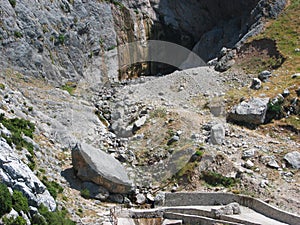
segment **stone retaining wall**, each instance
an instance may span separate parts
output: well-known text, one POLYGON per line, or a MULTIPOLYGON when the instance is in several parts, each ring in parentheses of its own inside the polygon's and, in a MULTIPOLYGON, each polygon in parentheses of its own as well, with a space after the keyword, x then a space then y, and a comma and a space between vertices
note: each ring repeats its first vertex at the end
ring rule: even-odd
POLYGON ((293 225, 297 225, 300 224, 300 216, 295 214, 289 213, 274 207, 262 201, 248 196, 231 194, 232 193, 165 193, 165 197, 164 206, 185 206, 200 205, 204 206, 215 205, 225 205, 233 202, 237 202, 241 205, 248 207, 266 216, 279 221, 293 225))

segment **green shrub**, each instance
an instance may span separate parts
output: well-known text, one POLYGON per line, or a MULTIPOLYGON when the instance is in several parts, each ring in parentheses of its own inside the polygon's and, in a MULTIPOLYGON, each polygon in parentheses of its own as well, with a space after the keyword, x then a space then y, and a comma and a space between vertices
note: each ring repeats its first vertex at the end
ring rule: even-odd
POLYGON ((202 157, 204 153, 204 151, 198 150, 195 152, 196 157, 197 156, 202 157))
POLYGON ((26 221, 23 217, 19 216, 15 217, 17 218, 10 217, 12 218, 3 218, 3 221, 4 225, 27 225, 26 221))
POLYGON ((283 100, 279 100, 275 102, 269 102, 267 105, 266 122, 270 122, 273 119, 279 119, 283 117, 283 100))
POLYGON ((173 178, 178 181, 178 182, 183 184, 184 183, 188 183, 192 182, 192 177, 194 176, 196 167, 198 166, 198 162, 196 161, 192 162, 189 162, 176 173, 173 178))
POLYGON ((27 164, 30 169, 33 170, 34 170, 36 166, 36 162, 35 162, 33 154, 26 154, 26 156, 29 161, 29 163, 27 164))
POLYGON ((6 139, 7 143, 11 146, 14 144, 17 150, 18 149, 19 150, 23 148, 26 148, 30 154, 27 157, 29 161, 29 165, 28 165, 32 171, 35 167, 34 154, 34 148, 33 144, 28 142, 24 139, 23 140, 23 135, 33 138, 33 132, 35 131, 35 127, 33 123, 24 119, 15 118, 11 119, 4 118, 4 114, 0 114, 0 123, 1 123, 11 132, 11 136, 7 136, 3 134, 2 133, 2 137, 6 139))
POLYGON ((34 225, 47 225, 47 223, 44 217, 40 215, 36 214, 31 218, 31 224, 34 225))
POLYGON ((2 183, 0 183, 0 217, 1 217, 5 214, 10 212, 12 208, 12 199, 9 191, 6 185, 2 183))
POLYGON ((108 46, 107 51, 110 51, 116 48, 118 46, 113 45, 109 47, 108 46))
POLYGON ((64 44, 65 40, 65 36, 62 34, 61 33, 58 37, 58 41, 60 44, 64 44))
POLYGON ((5 85, 2 83, 0 83, 0 89, 3 90, 5 89, 5 85))
POLYGON ((22 133, 26 136, 33 138, 33 132, 35 131, 35 127, 33 123, 24 119, 16 118, 10 119, 6 119, 4 116, 4 114, 0 114, 0 122, 9 130, 13 133, 19 134, 21 136, 22 133))
POLYGON ((82 197, 87 199, 90 198, 90 191, 87 189, 82 189, 80 192, 80 194, 82 197))
POLYGON ((16 4, 16 0, 9 0, 10 3, 13 8, 15 8, 16 4))
POLYGON ((66 91, 71 95, 73 94, 75 90, 77 85, 72 82, 68 82, 62 86, 61 89, 66 91))
POLYGON ((27 213, 29 210, 28 201, 26 197, 24 196, 23 196, 22 192, 15 190, 14 189, 12 198, 13 208, 18 212, 24 211, 22 212, 27 213))
POLYGON ((67 211, 65 210, 58 211, 52 212, 48 211, 48 210, 45 206, 41 205, 39 208, 39 212, 45 219, 47 224, 54 225, 75 225, 75 222, 71 221, 70 219, 66 218, 67 214, 67 211))
POLYGON ((202 179, 207 183, 210 185, 215 186, 219 186, 230 187, 236 184, 237 183, 236 179, 230 177, 226 177, 220 174, 210 171, 203 171, 202 174, 202 179))
POLYGON ((15 31, 14 34, 15 37, 18 38, 22 38, 23 36, 21 32, 17 31, 15 31))

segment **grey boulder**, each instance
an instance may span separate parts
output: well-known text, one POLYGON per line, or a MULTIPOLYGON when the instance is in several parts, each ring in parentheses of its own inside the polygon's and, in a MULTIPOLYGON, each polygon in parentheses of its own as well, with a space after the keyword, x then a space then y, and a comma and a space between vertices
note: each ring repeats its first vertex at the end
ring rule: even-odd
POLYGON ((235 50, 227 49, 224 46, 221 50, 220 55, 218 58, 218 60, 214 68, 216 71, 220 72, 224 72, 226 71, 234 65, 235 61, 234 59, 236 54, 235 50))
POLYGON ((86 181, 91 181, 98 185, 102 186, 112 193, 129 193, 132 188, 132 181, 128 177, 125 169, 120 162, 110 155, 85 143, 81 143, 76 145, 72 150, 72 161, 75 173, 81 180, 86 181))
POLYGON ((237 105, 233 107, 231 111, 229 113, 227 118, 229 121, 240 122, 245 123, 249 125, 253 124, 257 125, 265 123, 265 119, 269 101, 269 98, 253 98, 248 101, 244 101, 237 105))
POLYGON ((284 157, 284 158, 292 167, 296 169, 300 169, 300 152, 296 151, 292 151, 294 152, 287 153, 284 157))
POLYGON ((261 88, 262 84, 261 80, 257 78, 253 78, 252 83, 250 87, 251 89, 258 90, 261 88))
POLYGON ((222 143, 225 138, 225 130, 223 125, 221 124, 218 124, 214 125, 211 129, 210 142, 215 145, 219 145, 222 144, 222 143))
POLYGON ((146 198, 144 194, 137 194, 136 197, 136 203, 140 205, 145 204, 146 200, 146 198))
POLYGON ((273 74, 269 71, 265 70, 266 71, 262 71, 258 76, 259 80, 261 80, 263 82, 269 81, 268 80, 272 75, 273 74))
POLYGON ((241 214, 241 210, 239 204, 235 202, 231 203, 219 209, 212 209, 211 211, 214 216, 214 217, 219 218, 223 215, 232 215, 241 214))

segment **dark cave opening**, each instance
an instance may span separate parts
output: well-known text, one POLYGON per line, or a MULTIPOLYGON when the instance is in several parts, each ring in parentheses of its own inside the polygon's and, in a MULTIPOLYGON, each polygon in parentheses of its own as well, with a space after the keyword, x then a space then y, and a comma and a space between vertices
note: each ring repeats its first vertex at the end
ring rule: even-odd
MULTIPOLYGON (((259 0, 239 1, 241 0, 230 0, 225 2, 221 0, 188 0, 184 1, 178 0, 161 0, 159 6, 156 10, 159 20, 153 24, 149 40, 160 40, 174 43, 184 47, 196 53, 202 59, 206 62, 216 57, 223 47, 234 48, 236 44, 249 30, 251 26, 255 23, 257 18, 261 13, 257 7, 259 0)), ((150 62, 148 74, 167 74, 177 69, 177 68, 168 65, 155 62, 150 62)), ((165 51, 161 48, 161 55, 165 51)))

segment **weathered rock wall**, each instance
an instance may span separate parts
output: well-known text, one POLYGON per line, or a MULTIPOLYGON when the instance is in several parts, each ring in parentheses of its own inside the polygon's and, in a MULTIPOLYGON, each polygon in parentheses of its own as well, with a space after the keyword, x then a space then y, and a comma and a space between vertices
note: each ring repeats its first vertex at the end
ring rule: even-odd
MULTIPOLYGON (((185 1, 175 0, 151 0, 93 1, 76 0, 72 1, 62 0, 44 0, 38 1, 18 0, 14 6, 9 0, 3 0, 0 4, 0 60, 1 70, 12 68, 30 76, 43 77, 54 83, 63 84, 69 81, 76 83, 83 80, 96 85, 118 80, 120 78, 134 77, 140 74, 170 73, 174 68, 156 63, 149 62, 119 69, 119 62, 117 46, 139 40, 146 40, 151 39, 169 41, 194 50, 205 60, 213 59, 223 46, 233 48, 242 38, 242 40, 260 31, 262 19, 266 17, 276 17, 286 4, 286 0, 252 0, 248 1, 232 0, 226 2, 219 0, 189 0, 185 1)), ((124 57, 130 57, 129 53, 124 57)))

